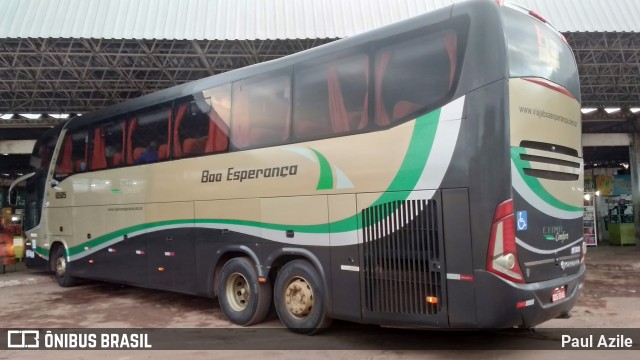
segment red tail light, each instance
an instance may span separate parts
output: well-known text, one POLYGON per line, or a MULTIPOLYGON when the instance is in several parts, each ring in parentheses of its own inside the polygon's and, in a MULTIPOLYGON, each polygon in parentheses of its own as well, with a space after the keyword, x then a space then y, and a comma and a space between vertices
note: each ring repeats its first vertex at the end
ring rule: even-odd
POLYGON ((524 278, 518 263, 515 238, 515 220, 513 208, 513 201, 510 199, 498 205, 495 210, 487 258, 487 270, 507 280, 519 283, 524 283, 524 278))

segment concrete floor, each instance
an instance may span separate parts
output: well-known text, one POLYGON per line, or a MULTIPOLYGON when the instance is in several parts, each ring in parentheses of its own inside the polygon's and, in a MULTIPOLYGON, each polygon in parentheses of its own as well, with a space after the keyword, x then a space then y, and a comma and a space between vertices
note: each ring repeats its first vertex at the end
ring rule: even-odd
MULTIPOLYGON (((226 320, 215 300, 165 292, 103 283, 89 283, 73 288, 59 288, 50 275, 31 271, 18 264, 16 272, 10 267, 7 274, 0 275, 0 328, 195 328, 240 329, 226 320)), ((255 343, 257 336, 265 338, 255 346, 276 350, 240 350, 126 351, 65 351, 47 352, 45 357, 70 359, 81 358, 159 359, 181 357, 233 358, 257 355, 262 358, 297 358, 309 356, 313 358, 385 359, 401 357, 416 358, 511 358, 515 356, 524 359, 541 357, 539 352, 513 350, 449 351, 419 350, 387 350, 387 348, 422 349, 425 341, 431 337, 455 350, 457 342, 484 341, 486 334, 473 333, 460 335, 443 332, 419 332, 399 333, 393 329, 383 329, 373 326, 360 326, 338 322, 334 328, 317 337, 304 337, 281 330, 282 326, 277 318, 272 318, 246 332, 248 344, 255 343), (305 348, 340 349, 312 351, 283 350, 292 347, 305 348), (339 330, 345 326, 363 335, 359 337, 339 330)), ((560 328, 640 328, 640 247, 615 248, 606 245, 589 249, 587 256, 588 273, 582 294, 569 319, 554 319, 538 326, 538 334, 560 328)), ((528 332, 508 330, 494 335, 499 347, 503 345, 500 341, 515 342, 532 337, 528 332)), ((0 359, 40 359, 43 355, 41 351, 0 351, 0 359)), ((638 358, 638 351, 615 351, 616 359, 638 358)), ((583 358, 598 358, 602 356, 600 351, 577 352, 583 358)), ((226 338, 234 349, 233 340, 243 344, 242 339, 226 338)), ((544 353, 566 355, 566 351, 559 350, 544 353)), ((637 345, 639 339, 633 339, 637 345)))

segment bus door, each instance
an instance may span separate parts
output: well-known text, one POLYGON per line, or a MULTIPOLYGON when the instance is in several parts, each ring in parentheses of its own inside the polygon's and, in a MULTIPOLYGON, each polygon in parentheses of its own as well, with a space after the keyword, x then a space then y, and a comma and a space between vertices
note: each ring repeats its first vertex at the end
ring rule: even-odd
POLYGON ((440 191, 426 191, 358 194, 357 201, 360 215, 361 256, 363 268, 361 272, 362 309, 364 322, 382 322, 390 324, 419 324, 429 326, 448 326, 443 222, 442 215, 442 195, 440 191))

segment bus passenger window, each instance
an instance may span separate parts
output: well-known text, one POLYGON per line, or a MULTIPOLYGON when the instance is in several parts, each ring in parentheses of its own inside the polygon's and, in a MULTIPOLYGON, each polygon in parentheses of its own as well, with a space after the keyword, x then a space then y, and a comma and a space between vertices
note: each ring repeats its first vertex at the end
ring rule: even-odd
MULTIPOLYGON (((135 113, 128 123, 127 132, 126 153, 127 165, 148 163, 165 160, 166 158, 162 158, 160 152, 164 146, 169 147, 171 107, 167 104, 153 107, 142 110, 135 113)), ((164 150, 167 155, 168 151, 164 150)))
MULTIPOLYGON (((126 121, 122 119, 109 122, 100 127, 101 133, 104 140, 102 144, 98 144, 94 141, 94 156, 101 156, 100 153, 103 153, 103 155, 106 160, 106 167, 109 168, 119 167, 124 165, 125 144, 126 134, 125 129, 126 121)), ((91 168, 96 169, 92 162, 91 168)))
POLYGON ((86 167, 88 159, 88 130, 81 130, 69 133, 66 135, 62 145, 58 156, 55 174, 55 177, 59 179, 64 178, 70 175, 86 171, 86 167))
POLYGON ((191 96, 177 106, 175 124, 173 132, 174 154, 176 158, 215 153, 226 152, 228 148, 228 137, 229 131, 228 120, 230 116, 230 84, 205 91, 191 96))
POLYGON ((289 75, 258 76, 233 83, 232 130, 232 142, 235 147, 242 149, 287 143, 289 136, 291 113, 291 84, 289 75))
POLYGON ((294 137, 301 140, 326 137, 335 134, 345 133, 366 128, 368 121, 368 58, 364 53, 336 60, 316 59, 295 68, 294 77, 294 137))
POLYGON ((91 150, 91 170, 95 170, 104 169, 107 167, 107 163, 105 142, 104 135, 105 137, 104 128, 99 127, 94 129, 94 133, 92 145, 91 150))
POLYGON ((382 127, 398 121, 407 120, 407 117, 414 117, 422 111, 430 111, 435 104, 445 99, 449 94, 452 87, 456 68, 457 49, 456 33, 452 31, 442 31, 401 42, 385 40, 390 44, 382 47, 376 52, 375 65, 375 103, 376 123, 382 127))

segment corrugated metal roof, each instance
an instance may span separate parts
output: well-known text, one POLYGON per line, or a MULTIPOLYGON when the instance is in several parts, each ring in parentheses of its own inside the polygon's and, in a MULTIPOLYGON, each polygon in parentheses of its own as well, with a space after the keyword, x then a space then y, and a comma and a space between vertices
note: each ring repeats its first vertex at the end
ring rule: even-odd
MULTIPOLYGON (((169 39, 224 40, 331 38, 341 38, 381 26, 448 5, 459 0, 202 0, 0 0, 0 38, 94 38, 117 39, 169 39)), ((619 0, 613 1, 589 0, 513 0, 541 13, 560 31, 573 32, 620 32, 640 30, 640 2, 636 0, 619 0)))
POLYGON ((640 1, 636 0, 513 0, 513 2, 534 10, 543 15, 557 29, 562 32, 640 32, 640 1))

